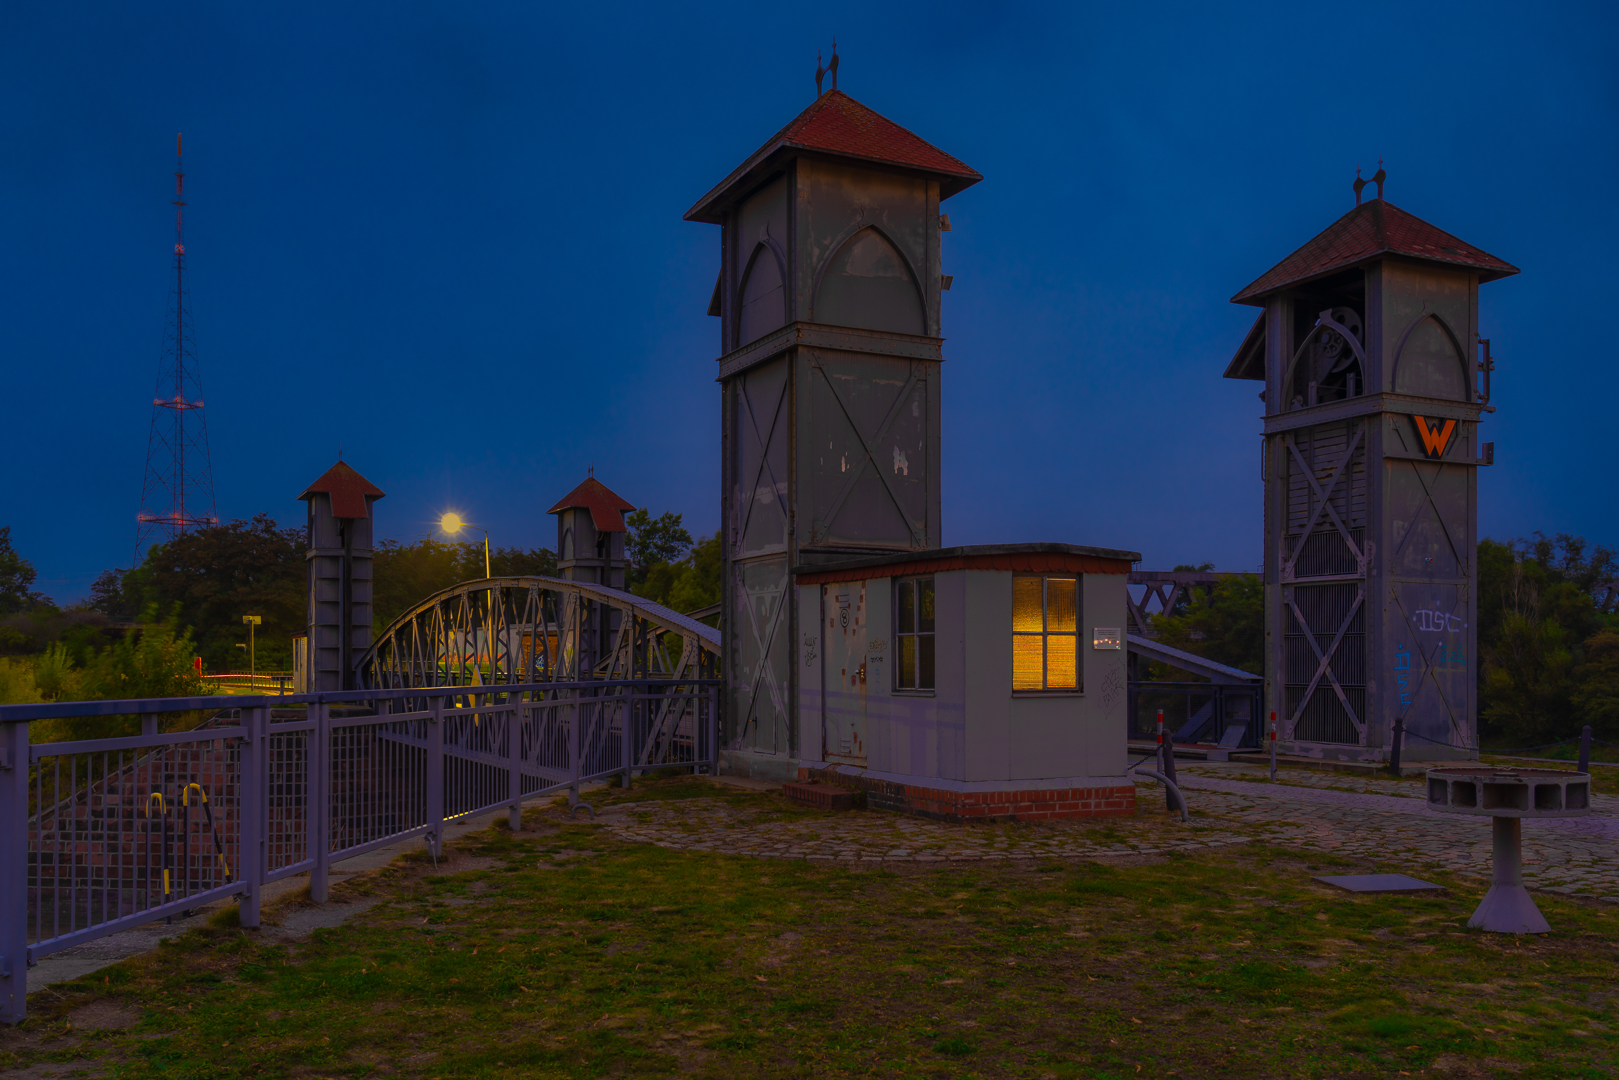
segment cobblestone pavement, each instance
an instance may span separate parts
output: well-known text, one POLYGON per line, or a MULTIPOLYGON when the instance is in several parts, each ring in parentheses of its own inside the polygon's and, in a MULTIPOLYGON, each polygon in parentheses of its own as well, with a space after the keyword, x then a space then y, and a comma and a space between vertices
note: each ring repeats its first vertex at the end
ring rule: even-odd
MULTIPOLYGON (((767 802, 737 805, 720 798, 618 804, 602 811, 602 822, 621 839, 683 850, 860 863, 953 863, 995 859, 1122 858, 1213 848, 1259 839, 1346 855, 1373 857, 1383 865, 1416 873, 1437 868, 1481 878, 1489 873, 1491 834, 1487 819, 1428 811, 1420 783, 1286 770, 1271 784, 1263 768, 1238 764, 1181 764, 1179 777, 1195 816, 1185 826, 1158 811, 1136 818, 1000 824, 952 824, 879 811, 803 817, 781 815, 767 802)), ((1531 887, 1619 900, 1619 797, 1595 796, 1592 816, 1524 822, 1524 874, 1531 887)), ((1141 806, 1156 811, 1164 805, 1157 785, 1140 786, 1141 806)))

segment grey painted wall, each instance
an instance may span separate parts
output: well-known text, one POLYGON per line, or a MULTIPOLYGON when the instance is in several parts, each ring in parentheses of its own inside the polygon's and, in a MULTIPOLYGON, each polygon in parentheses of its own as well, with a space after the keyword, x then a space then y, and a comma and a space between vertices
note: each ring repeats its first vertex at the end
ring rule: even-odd
MULTIPOLYGON (((936 687, 932 693, 895 690, 892 681, 894 580, 876 577, 865 582, 867 672, 882 667, 881 681, 869 673, 865 697, 867 768, 883 773, 966 782, 1008 782, 1077 777, 1118 778, 1126 763, 1125 652, 1092 649, 1093 627, 1123 627, 1127 608, 1123 575, 1082 575, 1081 652, 1085 691, 1076 694, 1015 696, 1012 691, 1012 572, 961 570, 935 573, 936 687)), ((821 762, 823 686, 836 684, 826 674, 825 619, 816 633, 807 630, 800 643, 799 743, 805 765, 821 762)), ((799 587, 801 611, 822 612, 822 590, 848 590, 849 585, 799 587)))

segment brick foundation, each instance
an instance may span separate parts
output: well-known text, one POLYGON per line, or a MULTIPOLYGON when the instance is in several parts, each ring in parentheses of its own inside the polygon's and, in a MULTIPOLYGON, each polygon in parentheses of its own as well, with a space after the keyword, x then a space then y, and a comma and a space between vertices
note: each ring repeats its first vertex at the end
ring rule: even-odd
POLYGON ((846 773, 834 767, 821 769, 799 768, 800 780, 814 780, 863 792, 868 807, 903 812, 940 820, 956 822, 996 820, 1045 820, 1134 815, 1136 807, 1136 790, 1133 784, 1100 787, 982 791, 957 791, 846 773))

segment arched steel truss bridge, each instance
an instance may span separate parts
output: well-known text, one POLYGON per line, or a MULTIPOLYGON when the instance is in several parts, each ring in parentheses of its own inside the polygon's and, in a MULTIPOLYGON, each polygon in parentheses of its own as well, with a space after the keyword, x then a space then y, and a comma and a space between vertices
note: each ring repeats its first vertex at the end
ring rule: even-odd
MULTIPOLYGON (((622 771, 625 781, 635 769, 711 763, 717 730, 719 630, 618 589, 549 577, 527 576, 471 580, 427 597, 386 627, 355 666, 360 690, 395 691, 433 687, 466 687, 466 692, 445 700, 441 733, 443 753, 455 763, 444 776, 446 801, 470 807, 510 797, 514 806, 529 795, 622 771)), ((427 729, 416 730, 430 701, 407 696, 384 707, 413 715, 411 730, 366 736, 384 741, 401 738, 426 747, 427 729)), ((370 749, 357 743, 346 752, 364 756, 370 749)))
POLYGON ((714 677, 719 673, 720 631, 674 611, 624 591, 598 585, 549 577, 526 576, 471 580, 428 596, 385 628, 357 664, 357 685, 366 689, 635 680, 679 680, 714 677))

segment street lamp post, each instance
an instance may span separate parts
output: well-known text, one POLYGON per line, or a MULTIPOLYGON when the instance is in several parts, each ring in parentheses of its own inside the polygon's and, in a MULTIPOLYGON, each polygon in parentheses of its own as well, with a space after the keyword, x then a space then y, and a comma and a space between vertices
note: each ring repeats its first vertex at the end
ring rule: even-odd
POLYGON ((489 535, 487 530, 483 528, 464 521, 458 514, 451 512, 443 516, 440 523, 441 528, 450 535, 455 535, 465 528, 475 529, 485 534, 484 546, 486 578, 492 577, 490 559, 489 535))
POLYGON ((250 659, 250 689, 256 672, 255 635, 255 628, 262 623, 262 617, 257 615, 243 615, 242 622, 249 627, 250 637, 248 648, 250 659))

